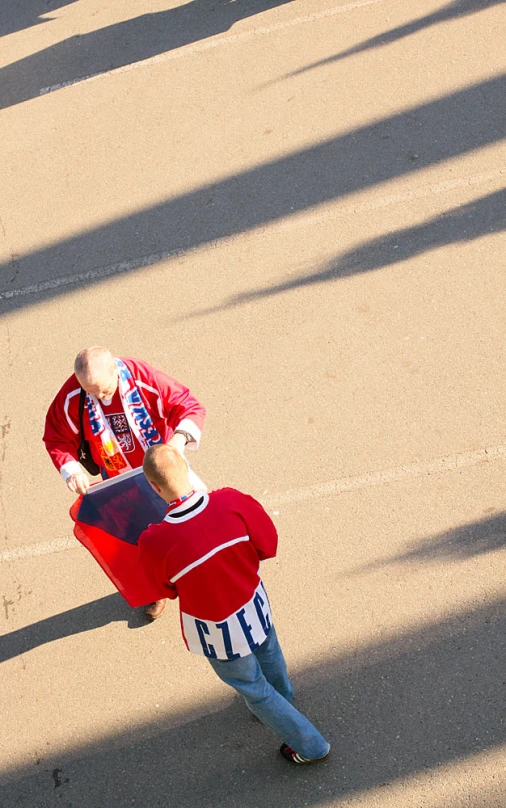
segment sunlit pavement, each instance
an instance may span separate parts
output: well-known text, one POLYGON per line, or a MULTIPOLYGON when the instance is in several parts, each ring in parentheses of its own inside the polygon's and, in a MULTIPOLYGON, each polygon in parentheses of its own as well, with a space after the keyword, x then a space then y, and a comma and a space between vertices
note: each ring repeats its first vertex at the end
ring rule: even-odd
POLYGON ((505 3, 495 0, 414 3, 410 0, 316 0, 165 3, 27 0, 10 4, 0 24, 0 315, 1 363, 0 652, 3 690, 0 803, 7 808, 243 807, 504 808, 506 586, 505 285, 504 277, 506 88, 505 3), (209 409, 204 438, 193 465, 210 486, 235 485, 261 498, 280 530, 280 553, 262 572, 301 708, 331 741, 333 755, 320 767, 295 769, 277 754, 279 743, 182 643, 175 604, 152 626, 128 608, 84 549, 73 540, 68 511, 73 499, 51 465, 40 439, 47 405, 68 375, 78 349, 100 342, 116 355, 138 355, 187 383, 209 409))

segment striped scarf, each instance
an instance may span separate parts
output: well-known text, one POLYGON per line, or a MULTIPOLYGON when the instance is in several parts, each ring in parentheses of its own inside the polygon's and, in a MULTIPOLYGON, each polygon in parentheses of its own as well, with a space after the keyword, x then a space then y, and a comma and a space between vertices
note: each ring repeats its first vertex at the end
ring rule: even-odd
MULTIPOLYGON (((121 359, 116 357, 115 361, 118 373, 118 386, 123 409, 129 425, 133 433, 145 452, 153 444, 161 443, 162 439, 154 425, 128 367, 121 359)), ((95 438, 99 437, 106 457, 111 458, 116 456, 115 467, 121 472, 131 469, 130 465, 106 419, 101 405, 97 397, 88 393, 86 397, 86 405, 88 410, 92 432, 95 438)))

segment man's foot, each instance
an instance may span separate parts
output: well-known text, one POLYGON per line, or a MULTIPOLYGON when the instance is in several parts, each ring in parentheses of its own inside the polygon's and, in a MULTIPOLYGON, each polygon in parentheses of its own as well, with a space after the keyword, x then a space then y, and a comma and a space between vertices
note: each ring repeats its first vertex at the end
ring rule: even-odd
POLYGON ((306 758, 301 755, 291 748, 286 744, 282 744, 280 748, 280 752, 283 757, 289 761, 301 765, 306 765, 321 762, 327 759, 330 753, 330 748, 327 754, 322 757, 314 759, 306 758))
POLYGON ((161 615, 165 608, 166 604, 166 600, 165 599, 161 600, 158 600, 144 607, 144 611, 145 615, 152 621, 156 619, 161 615))

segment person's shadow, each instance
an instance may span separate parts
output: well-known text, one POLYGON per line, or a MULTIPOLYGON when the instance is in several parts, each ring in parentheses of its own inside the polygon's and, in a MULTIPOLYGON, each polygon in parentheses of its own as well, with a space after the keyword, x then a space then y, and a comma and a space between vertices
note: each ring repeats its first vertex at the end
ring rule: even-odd
MULTIPOLYGON (((287 0, 193 0, 185 4, 164 11, 142 15, 83 35, 76 35, 11 64, 0 70, 0 108, 8 107, 38 96, 43 90, 72 83, 85 77, 93 76, 156 56, 226 31, 238 21, 291 1, 287 0)), ((170 91, 170 85, 160 86, 160 93, 166 96, 170 91)))
POLYGON ((132 609, 119 593, 114 593, 78 607, 69 610, 37 622, 33 624, 4 635, 0 639, 0 663, 36 648, 59 639, 101 627, 113 622, 127 622, 129 628, 135 629, 147 624, 143 609, 132 609))
POLYGON ((15 0, 15 2, 5 3, 0 6, 0 38, 37 25, 45 25, 51 22, 51 13, 76 1, 77 0, 15 0))

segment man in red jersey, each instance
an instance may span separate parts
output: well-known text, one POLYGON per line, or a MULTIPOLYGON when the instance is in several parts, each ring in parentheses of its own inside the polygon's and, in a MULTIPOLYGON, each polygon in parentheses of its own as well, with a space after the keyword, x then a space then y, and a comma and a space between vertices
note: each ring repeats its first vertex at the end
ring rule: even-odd
POLYGON ((259 503, 251 497, 231 488, 225 488, 210 493, 194 490, 188 476, 188 468, 180 454, 169 445, 154 445, 147 450, 143 463, 144 472, 152 487, 169 505, 163 522, 151 526, 140 535, 140 562, 159 596, 179 600, 182 634, 188 650, 207 658, 218 676, 243 696, 249 709, 282 738, 281 754, 288 760, 299 765, 325 760, 331 747, 310 721, 292 706, 293 688, 287 674, 286 665, 273 625, 270 605, 259 574, 260 561, 277 555, 277 533, 273 522, 259 503))
MULTIPOLYGON (((112 477, 142 465, 145 452, 153 444, 168 443, 180 452, 198 448, 206 411, 185 386, 141 360, 132 358, 114 358, 108 349, 95 345, 78 353, 74 365, 74 373, 61 388, 48 410, 43 440, 53 463, 72 492, 85 494, 90 484, 88 476, 79 463, 79 452, 83 440, 88 442, 91 459, 96 463, 103 478, 112 477)), ((165 606, 165 599, 145 607, 146 615, 153 620, 161 614, 165 606)), ((206 488, 194 473, 190 471, 195 487, 206 488)))

